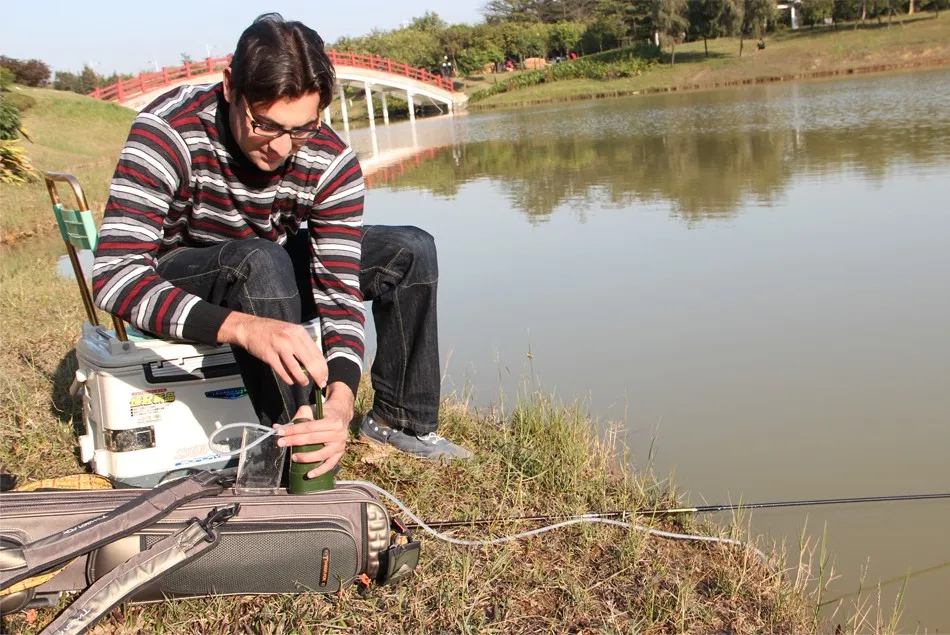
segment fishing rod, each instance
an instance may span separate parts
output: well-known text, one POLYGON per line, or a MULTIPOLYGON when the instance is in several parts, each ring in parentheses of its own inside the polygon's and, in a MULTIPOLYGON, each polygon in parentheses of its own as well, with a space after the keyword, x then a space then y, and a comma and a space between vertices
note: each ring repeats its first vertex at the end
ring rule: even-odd
MULTIPOLYGON (((517 522, 546 522, 570 519, 616 519, 625 520, 634 516, 663 516, 681 514, 693 514, 758 509, 768 509, 828 505, 839 505, 861 503, 871 503, 944 499, 950 499, 950 493, 923 494, 801 500, 713 505, 660 509, 643 508, 636 510, 623 510, 582 514, 547 515, 461 520, 446 520, 426 522, 432 528, 443 528, 517 522)), ((412 527, 419 527, 418 523, 407 523, 412 527)))

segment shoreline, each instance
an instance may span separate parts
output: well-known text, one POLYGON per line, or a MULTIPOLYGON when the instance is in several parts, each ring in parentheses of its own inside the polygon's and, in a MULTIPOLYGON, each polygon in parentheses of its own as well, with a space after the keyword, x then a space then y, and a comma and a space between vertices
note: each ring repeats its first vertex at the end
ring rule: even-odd
POLYGON ((531 106, 636 96, 686 92, 694 92, 780 83, 842 78, 875 74, 884 74, 892 72, 911 72, 919 70, 930 70, 942 68, 950 68, 950 58, 941 58, 934 60, 919 60, 908 62, 851 67, 836 69, 777 75, 764 75, 740 80, 687 84, 665 87, 594 92, 575 95, 532 99, 522 101, 491 104, 469 103, 467 110, 471 112, 522 108, 531 106))

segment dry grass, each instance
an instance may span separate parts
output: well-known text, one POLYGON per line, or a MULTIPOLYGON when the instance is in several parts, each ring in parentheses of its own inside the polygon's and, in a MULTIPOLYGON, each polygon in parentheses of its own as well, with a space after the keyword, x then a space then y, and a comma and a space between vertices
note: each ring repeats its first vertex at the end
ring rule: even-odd
POLYGON ((676 65, 663 64, 638 77, 605 81, 589 80, 573 80, 533 86, 493 96, 470 106, 474 110, 482 108, 503 107, 642 92, 653 90, 703 88, 736 85, 757 79, 792 76, 805 76, 820 72, 881 66, 939 62, 950 63, 950 14, 942 14, 938 20, 931 14, 919 14, 911 18, 903 17, 903 26, 895 22, 891 27, 872 25, 856 30, 850 26, 786 31, 767 38, 767 49, 756 52, 754 40, 746 42, 743 56, 738 58, 739 38, 723 38, 709 41, 709 58, 705 56, 702 41, 676 46, 676 65))

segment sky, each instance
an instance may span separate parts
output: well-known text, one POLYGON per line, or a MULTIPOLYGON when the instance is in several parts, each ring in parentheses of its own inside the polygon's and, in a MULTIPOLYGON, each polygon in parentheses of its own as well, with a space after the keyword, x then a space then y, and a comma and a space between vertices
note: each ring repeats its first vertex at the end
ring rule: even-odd
POLYGON ((100 74, 131 73, 180 65, 183 52, 195 60, 226 55, 232 51, 242 31, 261 13, 276 11, 289 20, 300 20, 317 31, 329 45, 342 36, 362 36, 375 28, 383 30, 393 29, 431 10, 450 23, 476 23, 482 21, 481 12, 486 0, 457 0, 438 2, 431 0, 281 0, 264 3, 259 0, 232 0, 218 3, 199 0, 118 1, 110 0, 90 0, 86 2, 55 0, 12 1, 0 0, 4 5, 0 22, 0 55, 22 59, 40 59, 56 70, 79 71, 86 62, 100 74))

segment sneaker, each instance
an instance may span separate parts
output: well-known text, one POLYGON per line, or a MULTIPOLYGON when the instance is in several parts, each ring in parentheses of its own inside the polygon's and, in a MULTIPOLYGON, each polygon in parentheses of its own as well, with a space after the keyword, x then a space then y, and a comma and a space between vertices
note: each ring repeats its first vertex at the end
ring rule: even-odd
POLYGON ((364 418, 360 426, 360 434, 372 443, 392 446, 401 451, 421 459, 437 462, 441 460, 463 460, 471 458, 472 453, 463 447, 453 443, 433 432, 419 435, 407 430, 386 425, 374 417, 374 413, 370 411, 364 418))

